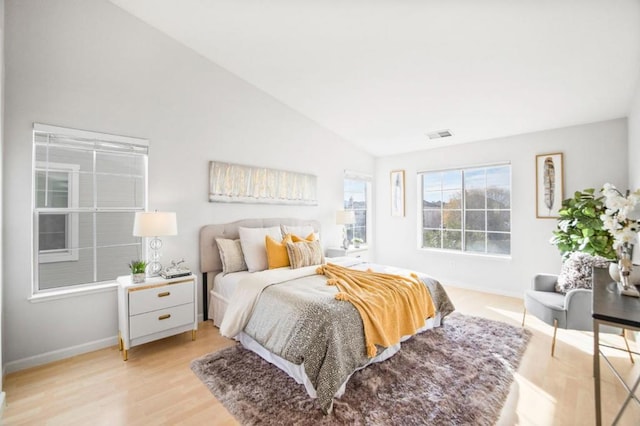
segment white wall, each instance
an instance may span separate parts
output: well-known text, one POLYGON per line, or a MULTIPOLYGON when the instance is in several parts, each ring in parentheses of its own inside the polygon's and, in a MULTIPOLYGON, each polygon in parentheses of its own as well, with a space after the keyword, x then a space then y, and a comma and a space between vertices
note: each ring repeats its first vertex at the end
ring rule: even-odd
MULTIPOLYGON (((0 0, 0 189, 2 186, 2 173, 4 133, 4 42, 4 10, 5 4, 4 0, 0 0)), ((4 325, 3 316, 3 293, 4 289, 3 280, 3 265, 2 258, 3 232, 4 227, 0 227, 0 419, 2 418, 2 414, 5 402, 5 394, 3 391, 3 378, 4 374, 3 353, 3 344, 4 334, 3 329, 4 325)), ((2 217, 3 195, 0 191, 0 225, 2 222, 2 217)))
POLYGON ((628 117, 628 141, 629 147, 628 156, 629 178, 629 189, 633 190, 640 189, 640 167, 637 166, 640 164, 640 78, 639 80, 636 89, 635 95, 632 101, 628 117))
POLYGON ((108 344, 114 344, 117 328, 115 291, 39 303, 28 302, 31 285, 31 123, 36 122, 150 139, 149 174, 149 208, 177 212, 179 236, 165 238, 164 260, 184 257, 196 273, 198 269, 198 231, 202 225, 255 217, 298 217, 319 219, 323 224, 322 237, 324 244, 338 244, 341 229, 334 224, 336 209, 342 207, 343 169, 373 173, 374 160, 344 140, 177 43, 104 0, 8 0, 6 6, 6 115, 4 171, 5 287, 5 361, 10 371, 108 344), (317 174, 319 207, 207 203, 208 160, 220 160, 317 174))
POLYGON ((521 297, 524 290, 529 287, 532 276, 538 272, 558 273, 561 265, 559 251, 548 242, 556 225, 555 219, 535 219, 535 158, 537 154, 560 152, 564 153, 564 198, 571 196, 575 191, 590 187, 599 188, 607 181, 621 188, 627 187, 627 119, 609 121, 515 136, 469 144, 455 145, 445 148, 376 159, 376 238, 375 253, 377 262, 401 266, 428 273, 446 284, 477 289, 483 291, 521 297), (417 171, 462 167, 495 163, 510 162, 512 166, 512 238, 511 259, 432 251, 418 249, 419 205, 417 191, 417 171), (403 168, 406 172, 406 217, 390 217, 390 186, 389 171, 403 168))

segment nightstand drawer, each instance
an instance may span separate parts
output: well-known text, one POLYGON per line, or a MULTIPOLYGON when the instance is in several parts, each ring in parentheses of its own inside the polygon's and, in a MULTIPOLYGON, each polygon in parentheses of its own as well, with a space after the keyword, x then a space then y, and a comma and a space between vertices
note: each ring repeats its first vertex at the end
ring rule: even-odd
POLYGON ((134 315, 174 306, 181 305, 194 302, 194 286, 192 281, 182 283, 158 286, 139 290, 129 290, 129 314, 134 315))
POLYGON ((181 305, 133 316, 130 319, 130 338, 133 339, 184 325, 189 324, 194 322, 194 303, 190 303, 181 305))

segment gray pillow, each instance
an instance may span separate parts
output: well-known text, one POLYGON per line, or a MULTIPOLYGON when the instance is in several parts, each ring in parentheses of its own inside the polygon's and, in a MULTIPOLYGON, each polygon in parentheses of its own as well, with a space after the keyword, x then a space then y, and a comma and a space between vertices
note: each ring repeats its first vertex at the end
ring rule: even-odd
POLYGON ((244 271, 248 269, 244 259, 244 257, 239 239, 235 240, 228 239, 216 238, 216 241, 219 251, 223 269, 223 274, 225 274, 233 272, 244 271))
POLYGON ((600 256, 593 256, 589 254, 580 252, 574 252, 563 263, 560 274, 556 283, 555 290, 560 293, 565 293, 573 289, 592 289, 592 268, 597 267, 608 268, 610 261, 600 256))

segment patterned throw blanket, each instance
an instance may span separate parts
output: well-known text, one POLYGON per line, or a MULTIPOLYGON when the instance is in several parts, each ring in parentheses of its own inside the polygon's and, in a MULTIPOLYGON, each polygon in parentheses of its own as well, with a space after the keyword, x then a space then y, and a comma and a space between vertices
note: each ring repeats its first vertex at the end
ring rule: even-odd
POLYGON ((334 296, 338 300, 348 301, 354 305, 360 314, 363 324, 367 354, 369 358, 375 357, 377 350, 376 345, 386 348, 399 343, 403 336, 412 335, 425 324, 425 320, 435 315, 435 307, 432 299, 427 289, 415 273, 408 277, 378 272, 374 272, 370 269, 363 271, 351 269, 333 264, 324 264, 317 269, 317 273, 325 275, 328 279, 326 284, 337 286, 340 291, 334 296))
MULTIPOLYGON (((293 279, 286 279, 282 276, 271 276, 276 272, 264 271, 255 274, 260 275, 268 273, 269 279, 259 286, 253 283, 255 277, 238 282, 238 286, 243 288, 247 284, 261 289, 255 291, 258 302, 247 305, 251 312, 246 323, 241 322, 243 332, 270 352, 294 364, 302 366, 315 392, 308 392, 312 397, 316 396, 324 413, 331 412, 334 397, 354 371, 367 365, 372 360, 367 355, 363 322, 356 307, 351 303, 345 303, 334 298, 340 289, 336 286, 327 286, 327 276, 317 274, 315 265, 306 276, 298 276, 293 279)), ((435 326, 455 308, 441 285, 437 280, 424 275, 419 275, 420 280, 427 289, 436 307, 435 326)), ((364 270, 372 268, 376 271, 409 276, 408 271, 381 265, 360 263, 350 265, 352 269, 364 270)), ((236 295, 247 299, 247 290, 236 295)), ((233 310, 228 308, 227 315, 233 310)), ((287 270, 291 273, 298 270, 287 270)))

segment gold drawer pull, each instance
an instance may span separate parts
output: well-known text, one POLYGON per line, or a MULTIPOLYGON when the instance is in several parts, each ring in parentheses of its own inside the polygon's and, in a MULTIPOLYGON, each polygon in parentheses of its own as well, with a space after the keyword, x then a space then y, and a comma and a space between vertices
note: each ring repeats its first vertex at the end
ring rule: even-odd
POLYGON ((169 314, 165 314, 160 316, 159 315, 158 320, 163 320, 168 319, 172 316, 169 314))
POLYGON ((161 293, 160 293, 156 296, 161 297, 165 297, 170 295, 170 292, 163 292, 161 293))

